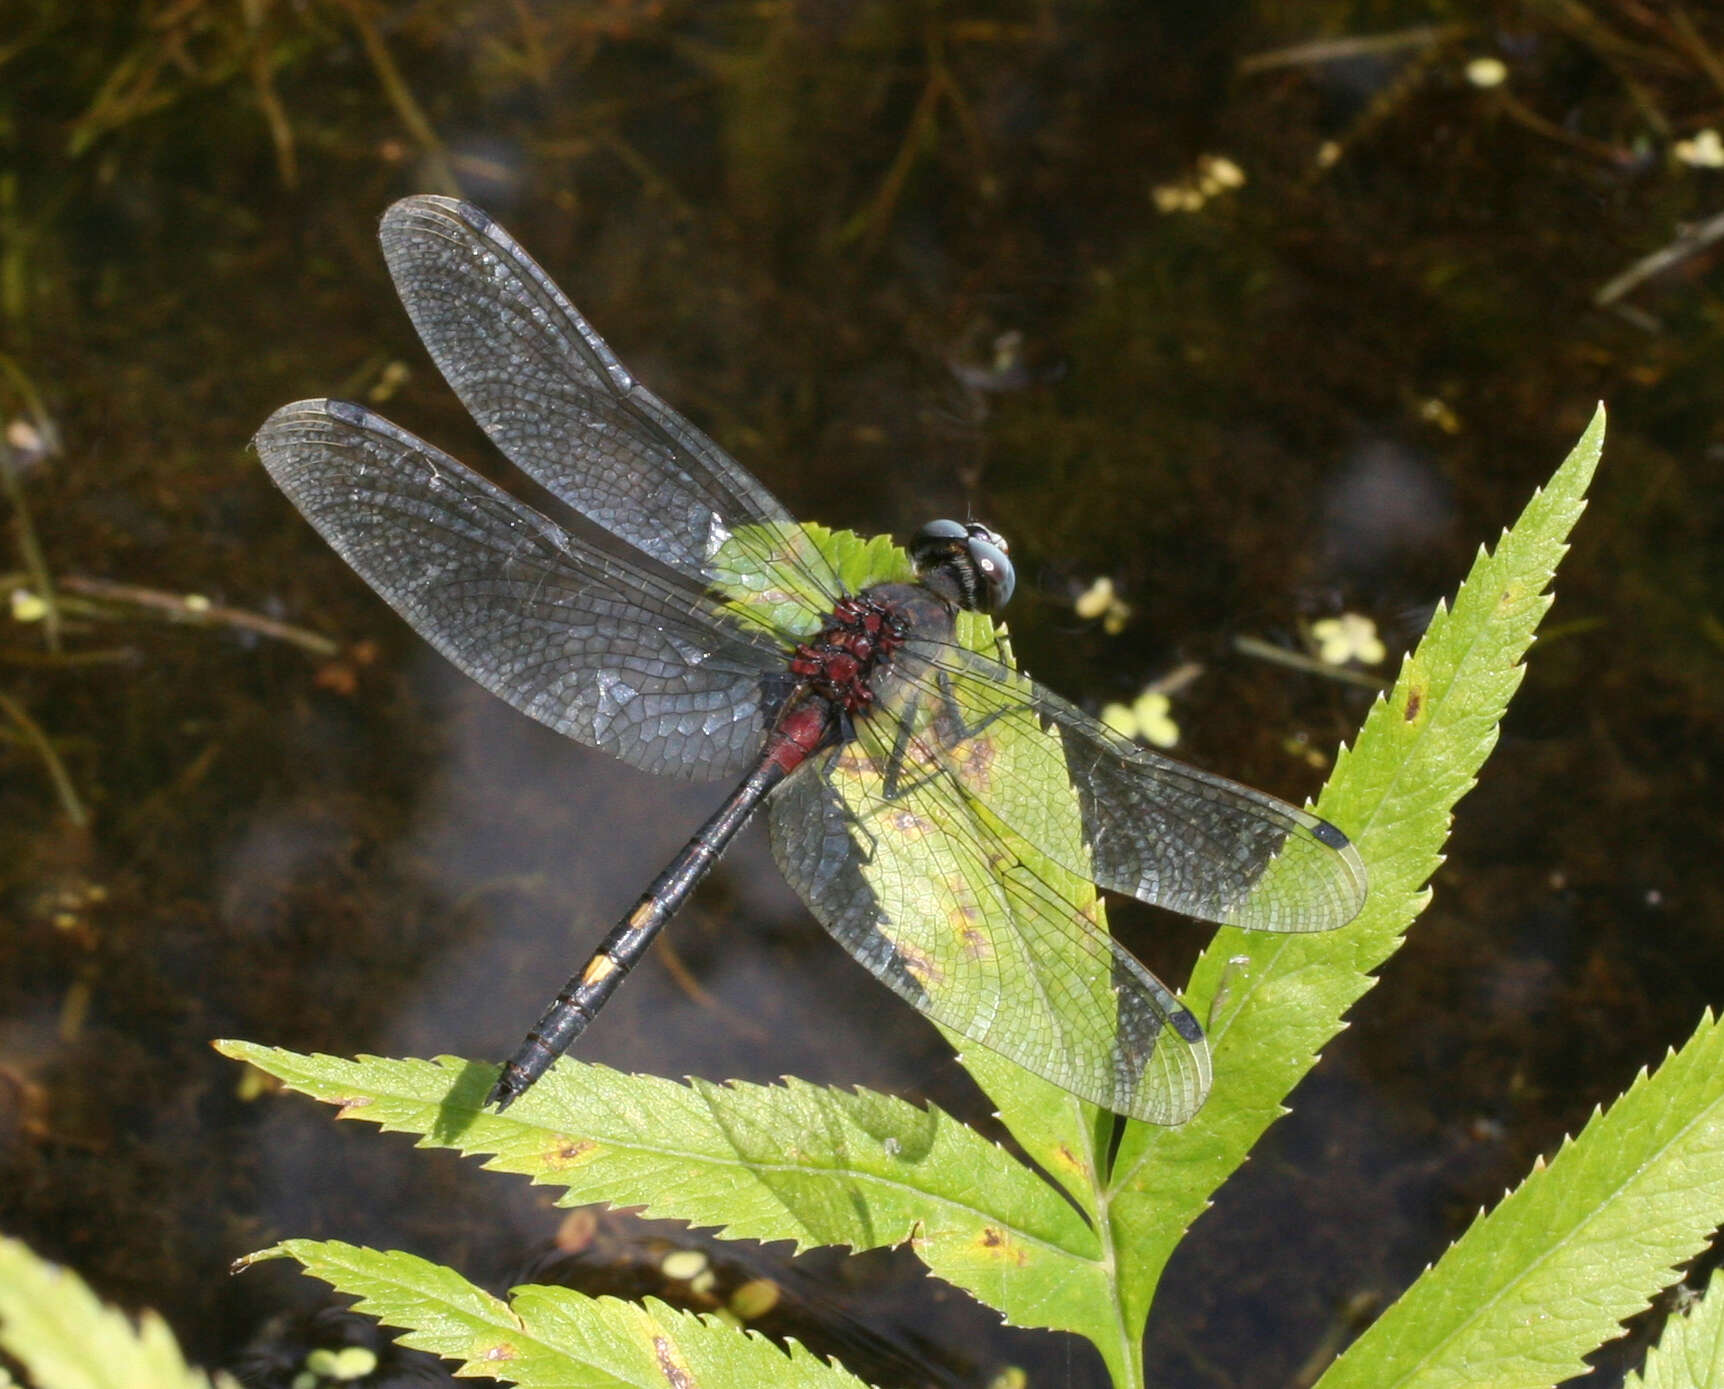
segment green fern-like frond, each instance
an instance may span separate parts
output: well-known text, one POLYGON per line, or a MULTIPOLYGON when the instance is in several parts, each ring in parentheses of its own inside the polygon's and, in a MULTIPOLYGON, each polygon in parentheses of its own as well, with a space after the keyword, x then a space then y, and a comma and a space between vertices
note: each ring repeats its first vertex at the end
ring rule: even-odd
MULTIPOLYGON (((39 1258, 20 1241, 0 1237, 0 1350, 22 1366, 37 1389, 212 1389, 211 1377, 187 1365, 167 1324, 153 1312, 145 1311, 135 1322, 121 1311, 104 1305, 76 1273, 39 1258)), ((213 1389, 238 1389, 233 1380, 219 1373, 213 1379, 213 1389)))
POLYGON ((565 1289, 529 1285, 517 1289, 507 1304, 442 1267, 405 1253, 377 1251, 342 1243, 292 1240, 253 1256, 248 1262, 287 1255, 337 1290, 358 1297, 356 1308, 386 1325, 405 1328, 400 1343, 458 1362, 457 1375, 506 1379, 525 1389, 625 1389, 645 1385, 699 1385, 706 1389, 754 1389, 762 1384, 794 1389, 865 1389, 861 1381, 793 1343, 786 1350, 754 1332, 740 1331, 716 1318, 681 1312, 653 1299, 640 1303, 584 1296, 565 1289))
MULTIPOLYGON (((1129 1123, 1111 1163, 1114 1118, 973 1045, 965 1058, 1018 1141, 1053 1183, 941 1113, 877 1095, 802 1085, 681 1084, 564 1061, 504 1116, 480 1110, 493 1070, 457 1062, 340 1061, 227 1042, 222 1049, 357 1117, 465 1152, 491 1154, 486 1165, 562 1188, 564 1204, 606 1200, 749 1238, 869 1248, 908 1242, 935 1273, 999 1309, 1012 1323, 1069 1329, 1095 1342, 1121 1385, 1142 1385, 1141 1333, 1157 1278, 1180 1237, 1269 1124, 1427 900, 1454 805, 1473 783, 1522 674, 1520 662, 1550 601, 1544 594, 1579 513, 1604 435, 1601 412, 1558 472, 1492 554, 1481 553, 1451 610, 1441 610, 1351 751, 1344 751, 1318 810, 1353 836, 1370 873, 1370 896, 1358 921, 1341 931, 1301 937, 1221 931, 1196 968, 1188 1001, 1210 1024, 1216 1088, 1194 1120, 1176 1129, 1129 1123)), ((369 1263, 340 1286, 367 1292, 369 1263)))
POLYGON ((1600 455, 1605 430, 1602 408, 1545 490, 1536 494, 1493 553, 1481 551, 1450 609, 1439 610, 1387 697, 1379 699, 1353 749, 1343 749, 1317 810, 1352 836, 1369 870, 1370 894, 1357 921, 1337 932, 1294 936, 1220 930, 1194 969, 1187 1001, 1200 1018, 1208 1018, 1216 1079, 1214 1096, 1190 1123, 1175 1129, 1130 1125, 1115 1164, 1113 1215, 1127 1296, 1140 1326, 1162 1268, 1185 1231, 1271 1122, 1283 1113, 1287 1094, 1311 1067, 1429 899, 1428 880, 1439 865, 1454 805, 1474 783, 1524 671, 1520 663, 1551 600, 1546 594, 1600 455))
POLYGON ((421 1143, 490 1156, 484 1166, 562 1189, 561 1206, 608 1202, 749 1239, 870 1249, 910 1243, 933 1272, 1000 1310, 1013 1323, 1095 1334, 1108 1299, 1108 1282, 1095 1234, 1072 1205, 1026 1167, 950 1116, 883 1095, 788 1082, 779 1086, 677 1082, 576 1062, 559 1066, 502 1116, 479 1107, 495 1071, 453 1058, 431 1061, 310 1056, 238 1042, 221 1042, 223 1053, 251 1063, 304 1094, 341 1106, 342 1116, 421 1135, 421 1143))
POLYGON ((1581 1357, 1620 1332, 1619 1321, 1642 1310, 1679 1264, 1698 1253, 1724 1218, 1724 1026, 1708 1016, 1694 1036, 1650 1077, 1643 1073, 1624 1095, 1463 1236, 1322 1378, 1322 1389, 1389 1389, 1487 1384, 1496 1389, 1541 1389, 1585 1371, 1581 1357))

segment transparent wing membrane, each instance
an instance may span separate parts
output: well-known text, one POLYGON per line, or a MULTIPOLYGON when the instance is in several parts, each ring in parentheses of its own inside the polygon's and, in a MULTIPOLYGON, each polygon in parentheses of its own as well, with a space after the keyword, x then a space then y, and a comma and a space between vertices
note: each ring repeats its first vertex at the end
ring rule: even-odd
POLYGON ((884 790, 885 749, 862 750, 863 738, 790 778, 771 803, 773 851, 784 875, 831 934, 878 979, 928 1016, 1082 1098, 1120 1113, 1164 1124, 1182 1122, 1200 1105, 1209 1081, 1208 1051, 1196 1021, 1167 988, 1103 930, 1093 885, 1060 870, 1010 832, 985 824, 939 772, 888 797, 884 790))
POLYGON ((1208 1085, 1209 1059, 1196 1018, 1105 931, 1096 884, 1189 914, 1261 929, 1300 931, 1339 926, 1356 914, 1364 895, 1363 870, 1351 845, 1318 818, 1266 795, 1144 752, 1007 666, 947 640, 913 640, 881 685, 877 710, 857 720, 856 737, 781 788, 772 817, 774 851, 787 878, 837 939, 881 981, 929 1016, 1079 1096, 1119 1112, 1160 1123, 1181 1123, 1200 1104, 1208 1085))
POLYGON ((783 565, 805 568, 818 590, 833 600, 840 594, 836 581, 813 549, 801 544, 801 530, 768 491, 710 439, 639 383, 533 259, 482 210, 450 198, 419 195, 394 204, 383 217, 379 236, 396 286, 423 343, 470 413, 508 458, 556 496, 643 552, 690 577, 722 585, 737 578, 735 562, 715 568, 714 559, 727 544, 744 552, 744 574, 783 565))
POLYGON ((737 625, 699 590, 575 536, 434 447, 358 405, 314 399, 285 406, 270 417, 253 441, 270 475, 339 554, 428 641, 473 679, 523 712, 564 734, 649 771, 694 779, 738 774, 757 758, 767 721, 762 705, 763 675, 784 671, 779 646, 737 625))
POLYGON ((1050 857, 1070 872, 1085 874, 1109 890, 1202 919, 1258 930, 1305 933, 1336 928, 1353 919, 1364 902, 1367 878, 1356 849, 1328 823, 1273 796, 1163 757, 1123 737, 1027 677, 985 655, 943 642, 920 669, 906 672, 921 708, 939 711, 923 736, 931 756, 940 759, 963 790, 1018 833, 1045 846, 1050 857), (1001 774, 994 759, 1006 731, 1057 735, 1065 765, 1045 767, 1040 781, 1001 774), (1084 827, 1082 842, 1073 846, 1046 835, 1042 827, 1050 797, 1062 786, 1076 790, 1084 827))

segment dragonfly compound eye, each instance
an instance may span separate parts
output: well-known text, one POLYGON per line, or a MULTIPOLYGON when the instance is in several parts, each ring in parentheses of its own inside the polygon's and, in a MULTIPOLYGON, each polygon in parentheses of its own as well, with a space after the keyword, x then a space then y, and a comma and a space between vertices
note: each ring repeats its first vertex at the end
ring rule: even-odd
POLYGON ((994 611, 1008 604, 1015 588, 1015 569, 1007 555, 1007 544, 1004 538, 973 522, 968 528, 966 547, 973 567, 980 583, 977 606, 983 611, 994 611))

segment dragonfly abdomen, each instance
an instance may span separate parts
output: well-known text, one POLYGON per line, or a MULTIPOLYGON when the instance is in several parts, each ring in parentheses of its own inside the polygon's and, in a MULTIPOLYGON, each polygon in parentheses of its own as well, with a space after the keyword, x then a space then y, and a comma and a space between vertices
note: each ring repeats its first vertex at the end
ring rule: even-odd
POLYGON ((613 927, 583 967, 567 981, 500 1073, 487 1101, 505 1110, 579 1037, 646 952, 656 935, 672 918, 780 781, 835 736, 835 710, 818 694, 807 692, 789 704, 773 729, 759 763, 645 891, 629 913, 613 927))
POLYGON ((796 755, 787 768, 775 755, 782 740, 775 731, 767 754, 645 891, 631 910, 614 926, 581 969, 571 976, 501 1071, 486 1101, 504 1110, 547 1071, 553 1062, 578 1038, 646 952, 659 931, 668 923, 762 804, 768 794, 807 753, 796 755))

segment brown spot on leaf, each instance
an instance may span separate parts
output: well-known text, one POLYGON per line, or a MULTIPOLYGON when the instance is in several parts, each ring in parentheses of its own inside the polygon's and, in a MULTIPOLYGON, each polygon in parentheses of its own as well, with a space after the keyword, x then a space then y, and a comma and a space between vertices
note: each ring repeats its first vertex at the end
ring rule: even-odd
POLYGON ((1080 1175, 1087 1171, 1086 1165, 1070 1150, 1068 1146, 1062 1143, 1056 1146, 1053 1156, 1057 1159, 1058 1165, 1080 1175))
POLYGON ((661 1336, 654 1339, 654 1349, 659 1369, 664 1378, 665 1383, 675 1389, 695 1389, 696 1382, 685 1366, 680 1364, 673 1358, 674 1350, 668 1338, 661 1336))
POLYGON ((899 810, 891 818, 890 823, 897 832, 906 835, 914 834, 924 838, 933 828, 932 822, 908 810, 899 810))
POLYGON ((986 932, 974 923, 973 916, 978 915, 963 911, 959 916, 956 933, 962 953, 970 960, 986 959, 992 955, 992 941, 986 932))
POLYGON ((1002 1252, 1010 1262, 1020 1267, 1026 1266, 1027 1262, 1024 1251, 1013 1243, 1003 1230, 993 1227, 984 1227, 980 1242, 982 1249, 1002 1252))
POLYGON ((997 751, 992 739, 976 736, 956 750, 956 761, 960 777, 966 786, 978 792, 986 792, 992 786, 994 765, 997 759, 997 751))
POLYGON ((1423 701, 1423 693, 1421 689, 1415 686, 1408 691, 1403 713, 1404 721, 1411 723, 1417 721, 1421 713, 1423 701))
POLYGON ((559 1168, 575 1165, 596 1148, 596 1144, 589 1140, 577 1139, 566 1136, 558 1136, 543 1152, 544 1161, 550 1167, 559 1168))

